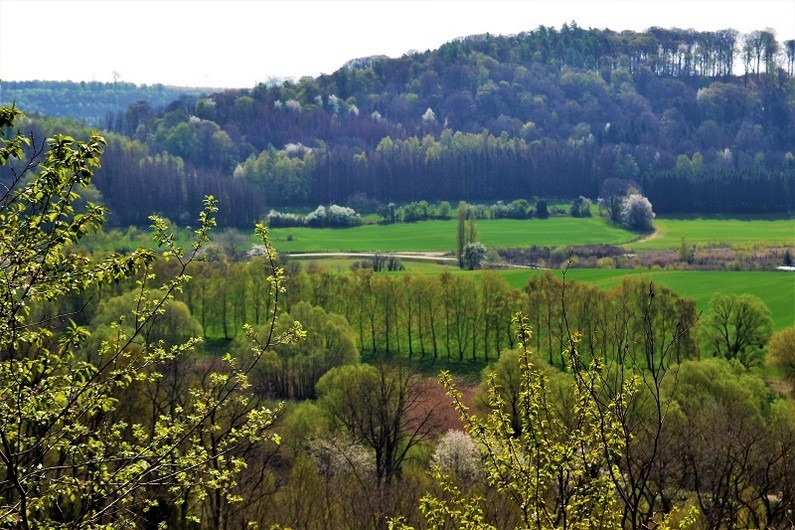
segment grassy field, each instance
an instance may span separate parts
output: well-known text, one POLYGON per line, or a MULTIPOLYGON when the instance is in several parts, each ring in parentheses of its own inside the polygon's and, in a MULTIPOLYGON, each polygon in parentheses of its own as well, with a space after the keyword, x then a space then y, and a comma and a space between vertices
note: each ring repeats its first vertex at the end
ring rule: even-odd
POLYGON ((681 238, 685 237, 689 245, 701 246, 719 244, 724 244, 735 247, 739 247, 758 245, 795 246, 795 219, 776 219, 772 220, 758 219, 747 220, 739 219, 668 219, 662 218, 654 220, 657 231, 653 236, 630 244, 630 248, 637 251, 647 249, 664 249, 677 248, 681 243, 681 238))
MULTIPOLYGON (((298 228, 275 228, 271 230, 271 239, 276 248, 282 252, 345 251, 454 251, 456 244, 456 221, 449 220, 385 225, 367 225, 344 229, 298 228)), ((632 232, 612 226, 603 219, 597 217, 581 219, 562 217, 543 220, 478 220, 477 227, 480 241, 487 247, 503 247, 550 246, 594 244, 622 244, 632 240, 637 236, 632 232)))
MULTIPOLYGON (((778 272, 690 271, 630 269, 570 269, 567 274, 567 279, 587 282, 603 289, 609 289, 619 284, 623 276, 641 276, 670 289, 682 296, 695 300, 699 311, 707 311, 710 298, 716 294, 738 294, 747 293, 757 296, 765 303, 772 313, 775 331, 795 324, 795 273, 778 272)), ((511 270, 503 273, 513 287, 523 287, 531 274, 539 274, 539 271, 511 270)))
MULTIPOLYGON (((657 232, 650 237, 639 240, 637 234, 611 225, 601 218, 581 218, 562 217, 543 220, 478 220, 477 225, 480 241, 488 247, 562 246, 592 244, 623 244, 633 251, 669 249, 678 248, 684 235, 689 245, 703 246, 713 244, 724 244, 736 247, 749 247, 762 245, 795 246, 795 219, 764 220, 716 219, 656 219, 657 232)), ((367 225, 345 229, 295 228, 275 228, 271 230, 272 240, 278 250, 285 252, 382 251, 452 251, 455 247, 456 221, 450 220, 384 225, 367 225)))

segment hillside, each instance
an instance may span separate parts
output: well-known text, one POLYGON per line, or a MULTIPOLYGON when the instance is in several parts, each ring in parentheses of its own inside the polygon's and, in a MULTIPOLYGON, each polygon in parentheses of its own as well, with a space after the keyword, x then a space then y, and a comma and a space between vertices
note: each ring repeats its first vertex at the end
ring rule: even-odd
POLYGON ((478 35, 450 42, 436 50, 394 58, 376 57, 353 60, 332 74, 248 90, 224 91, 196 99, 184 98, 164 107, 151 102, 137 102, 104 121, 113 136, 96 182, 120 224, 146 222, 142 211, 159 211, 178 221, 197 209, 204 193, 221 197, 224 224, 246 226, 273 206, 345 203, 355 194, 380 202, 442 199, 480 201, 537 197, 598 197, 605 179, 616 178, 635 182, 651 200, 657 213, 760 213, 793 211, 795 163, 795 41, 780 43, 765 30, 742 35, 732 29, 714 32, 656 28, 641 32, 583 29, 574 24, 557 29, 544 27, 512 36, 478 35))
POLYGON ((81 120, 94 127, 107 128, 115 127, 112 120, 118 115, 118 111, 140 101, 145 101, 154 108, 162 108, 177 100, 193 102, 199 97, 210 93, 211 89, 201 88, 165 86, 159 83, 151 86, 122 82, 111 83, 56 81, 16 81, 0 80, 0 104, 9 105, 13 103, 26 112, 55 117, 69 117, 81 120))

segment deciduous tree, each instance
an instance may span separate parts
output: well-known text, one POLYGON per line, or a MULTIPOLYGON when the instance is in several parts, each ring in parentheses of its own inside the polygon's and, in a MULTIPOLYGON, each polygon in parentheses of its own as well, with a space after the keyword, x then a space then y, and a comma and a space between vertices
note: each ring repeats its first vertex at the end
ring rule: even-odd
POLYGON ((780 369, 784 378, 790 383, 795 391, 795 326, 791 326, 772 335, 768 343, 769 363, 780 369))
POLYGON ((358 442, 375 451, 376 473, 379 485, 389 486, 398 475, 410 449, 427 438, 436 427, 434 408, 427 400, 426 387, 429 383, 404 366, 380 365, 352 365, 331 369, 318 383, 319 403, 335 424, 343 428, 358 442))
POLYGON ((772 335, 772 318, 769 310, 759 298, 750 294, 715 295, 710 301, 709 310, 706 316, 701 330, 708 352, 715 356, 738 360, 747 368, 757 365, 762 362, 765 346, 772 335))
MULTIPOLYGON (((159 416, 150 430, 136 418, 121 419, 114 412, 121 406, 118 396, 136 383, 145 385, 157 378, 157 367, 195 347, 198 338, 172 345, 145 337, 170 300, 187 280, 186 267, 193 261, 214 223, 215 202, 208 198, 191 248, 178 247, 164 220, 153 217, 156 241, 165 248, 162 258, 176 262, 176 276, 159 283, 150 269, 156 254, 146 249, 99 259, 70 251, 70 245, 102 226, 106 209, 88 202, 81 211, 74 208, 82 188, 89 184, 102 155, 104 139, 94 133, 84 142, 62 135, 52 137, 45 145, 12 129, 22 113, 13 108, 0 107, 0 164, 6 172, 0 202, 0 452, 0 526, 18 528, 131 528, 145 515, 156 518, 153 509, 156 497, 177 504, 194 488, 207 487, 226 495, 242 462, 234 455, 237 446, 266 437, 275 412, 261 406, 251 407, 226 426, 225 436, 213 447, 202 443, 200 431, 217 427, 212 419, 225 415, 229 408, 249 401, 247 375, 263 351, 273 343, 296 335, 297 327, 258 343, 248 365, 227 356, 207 377, 205 385, 188 394, 177 414, 159 416), (131 277, 139 294, 133 310, 124 320, 122 314, 90 363, 79 353, 92 334, 62 313, 43 319, 31 319, 37 305, 131 277), (227 461, 221 468, 209 465, 219 457, 227 461)), ((281 271, 272 266, 272 290, 281 291, 281 271)), ((257 229, 267 246, 266 228, 257 229)), ((268 247, 271 267, 274 263, 272 247, 268 247)))

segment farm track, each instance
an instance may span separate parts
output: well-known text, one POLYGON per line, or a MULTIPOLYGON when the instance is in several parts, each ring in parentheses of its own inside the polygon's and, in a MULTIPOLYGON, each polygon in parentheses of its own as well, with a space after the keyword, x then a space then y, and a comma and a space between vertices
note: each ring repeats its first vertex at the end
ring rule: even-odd
MULTIPOLYGON (((442 252, 401 252, 397 253, 380 253, 396 257, 402 260, 431 261, 438 263, 453 264, 457 264, 457 258, 447 256, 442 252)), ((376 253, 358 252, 316 252, 312 253, 284 253, 291 258, 327 258, 331 257, 354 258, 373 258, 376 253)), ((498 265, 502 268, 533 269, 542 269, 545 267, 526 265, 504 264, 498 265)))

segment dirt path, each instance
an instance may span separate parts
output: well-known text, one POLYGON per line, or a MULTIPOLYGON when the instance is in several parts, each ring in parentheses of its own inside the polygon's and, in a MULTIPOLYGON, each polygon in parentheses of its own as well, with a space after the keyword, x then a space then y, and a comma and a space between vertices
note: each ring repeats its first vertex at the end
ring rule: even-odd
POLYGON ((658 238, 662 236, 662 234, 661 230, 657 229, 655 229, 651 234, 647 235, 636 240, 634 243, 644 243, 658 238))
MULTIPOLYGON (((439 263, 457 264, 458 260, 454 257, 446 256, 444 252, 404 252, 400 253, 379 253, 383 255, 390 255, 408 261, 414 260, 421 261, 433 261, 439 263)), ((355 258, 371 258, 375 256, 375 253, 359 252, 314 252, 312 253, 285 253, 285 255, 294 258, 325 258, 332 257, 355 258)), ((505 263, 501 263, 498 267, 509 268, 532 269, 542 269, 545 267, 525 265, 517 265, 505 263)))
MULTIPOLYGON (((457 258, 445 256, 443 252, 405 252, 403 253, 378 253, 382 255, 389 255, 406 260, 419 260, 457 263, 457 258)), ((318 252, 314 253, 293 253, 285 254, 290 257, 299 258, 313 258, 336 257, 365 258, 371 258, 375 256, 375 253, 357 252, 318 252)))

